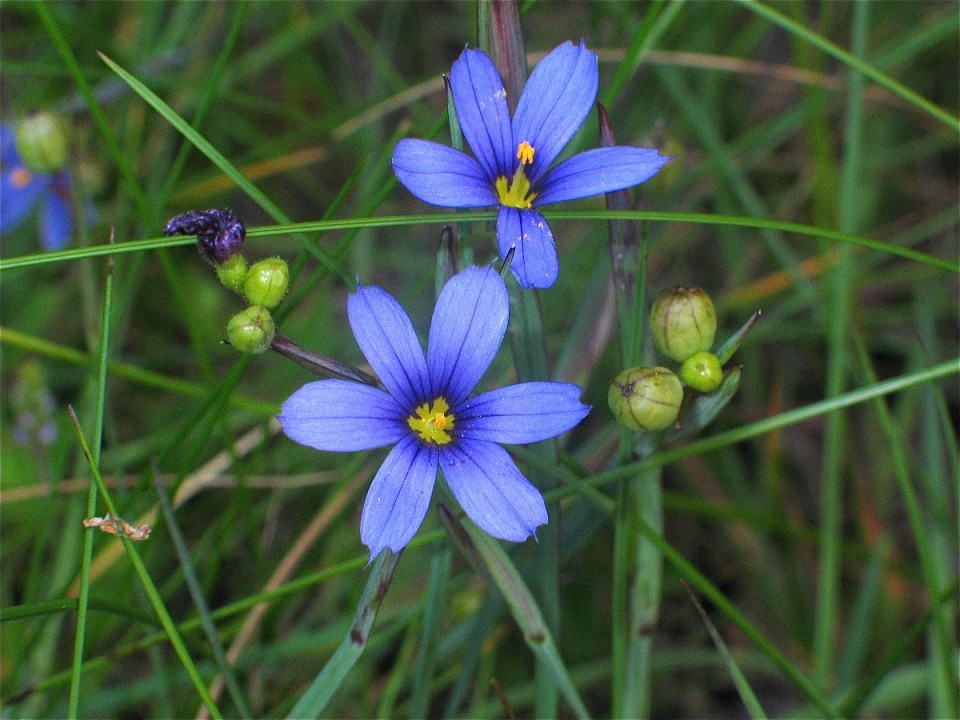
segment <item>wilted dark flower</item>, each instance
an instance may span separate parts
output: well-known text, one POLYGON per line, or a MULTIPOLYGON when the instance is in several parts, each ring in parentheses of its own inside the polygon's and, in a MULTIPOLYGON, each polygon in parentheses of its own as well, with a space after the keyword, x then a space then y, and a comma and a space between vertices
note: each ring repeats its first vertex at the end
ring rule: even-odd
POLYGON ((224 209, 210 209, 188 211, 169 220, 165 229, 165 235, 193 235, 197 237, 198 247, 202 255, 209 260, 218 264, 224 263, 242 248, 245 237, 245 226, 232 211, 224 209))

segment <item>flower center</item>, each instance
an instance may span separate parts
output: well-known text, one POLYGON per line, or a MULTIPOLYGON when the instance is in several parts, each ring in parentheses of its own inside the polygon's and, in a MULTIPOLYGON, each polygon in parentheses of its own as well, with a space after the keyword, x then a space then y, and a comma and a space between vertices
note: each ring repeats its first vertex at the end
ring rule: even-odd
POLYGON ((407 422, 411 429, 415 431, 424 442, 442 445, 450 443, 452 439, 449 433, 454 428, 454 416, 449 412, 449 405, 443 396, 435 399, 432 406, 428 403, 424 403, 415 409, 415 414, 408 417, 407 422))
POLYGON ((31 172, 26 167, 17 167, 10 174, 12 184, 14 187, 19 189, 27 186, 30 182, 32 178, 31 172))
POLYGON ((510 180, 505 176, 498 177, 495 184, 498 199, 502 205, 522 209, 527 209, 531 207, 537 193, 531 192, 531 184, 524 170, 524 166, 532 164, 536 149, 527 141, 523 141, 518 145, 517 154, 520 164, 510 180))

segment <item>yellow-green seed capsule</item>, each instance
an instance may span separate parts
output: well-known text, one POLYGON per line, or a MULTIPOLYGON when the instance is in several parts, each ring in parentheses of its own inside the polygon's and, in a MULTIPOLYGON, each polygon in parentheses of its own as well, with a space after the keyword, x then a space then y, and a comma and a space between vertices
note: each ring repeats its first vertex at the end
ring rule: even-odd
POLYGON ((261 260, 250 267, 246 275, 243 285, 243 293, 250 303, 263 306, 272 309, 278 305, 286 293, 289 282, 289 269, 287 264, 283 259, 274 257, 261 260))
POLYGON ((698 288, 678 286, 660 293, 653 302, 650 314, 650 326, 658 349, 672 359, 682 362, 695 353, 704 350, 709 350, 713 343, 716 330, 716 316, 713 304, 708 294, 698 288))
POLYGON ((644 431, 664 429, 674 423, 677 419, 683 396, 683 388, 677 376, 667 368, 661 367, 645 368, 639 367, 626 370, 617 375, 608 391, 608 403, 614 415, 620 423, 631 429, 644 431))
POLYGON ((230 344, 240 352, 256 354, 266 351, 270 346, 275 333, 275 327, 270 313, 264 306, 254 305, 233 316, 228 324, 227 333, 230 344))
POLYGON ((16 146, 25 166, 34 173, 49 174, 61 170, 68 160, 69 140, 68 127, 65 120, 59 116, 49 112, 37 112, 27 116, 18 123, 15 130, 16 146))
POLYGON ((692 388, 701 392, 711 392, 719 387, 723 380, 723 374, 722 367, 717 356, 710 352, 702 351, 692 355, 683 362, 680 369, 680 377, 682 381, 692 388))
POLYGON ((249 267, 247 262, 243 256, 239 254, 235 254, 229 258, 222 264, 215 264, 217 275, 220 281, 225 287, 238 293, 242 293, 249 267))

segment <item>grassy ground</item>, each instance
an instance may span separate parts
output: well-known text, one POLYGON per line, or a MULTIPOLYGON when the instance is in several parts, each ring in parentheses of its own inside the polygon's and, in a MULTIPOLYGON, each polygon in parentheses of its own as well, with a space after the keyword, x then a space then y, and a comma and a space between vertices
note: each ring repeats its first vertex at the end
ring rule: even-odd
MULTIPOLYGON (((520 20, 531 64, 562 41, 582 39, 600 55, 600 93, 620 143, 660 147, 678 159, 631 195, 631 226, 644 234, 647 297, 672 284, 700 285, 714 297, 724 340, 761 309, 762 317, 728 365, 743 368, 738 391, 710 425, 687 439, 621 431, 606 408, 607 386, 624 365, 610 281, 608 230, 601 197, 549 209, 562 266, 559 282, 538 296, 549 374, 581 384, 593 413, 557 447, 511 449, 532 480, 549 491, 550 521, 536 543, 483 545, 479 561, 454 543, 434 510, 400 560, 368 634, 350 633, 355 612, 377 609, 364 590, 368 580, 389 577, 382 560, 370 567, 357 530, 365 490, 385 453, 320 454, 279 435, 272 415, 311 374, 278 355, 242 356, 222 343, 228 319, 243 307, 184 238, 162 238, 165 220, 192 208, 231 207, 248 226, 247 257, 284 256, 293 270, 292 292, 274 315, 283 333, 311 350, 354 364, 363 362, 344 315, 356 278, 394 293, 425 334, 434 297, 437 240, 448 214, 413 199, 394 179, 388 160, 399 137, 447 137, 443 75, 477 32, 476 4, 400 2, 178 3, 5 3, 1 6, 3 123, 36 109, 57 109, 70 120, 75 203, 91 209, 65 252, 40 253, 35 218, 2 236, 2 528, 0 710, 4 717, 285 716, 526 716, 957 716, 958 30, 956 3, 525 3, 520 20), (103 490, 121 518, 154 526, 149 540, 132 543, 80 525, 108 510, 103 490), (97 473, 84 455, 67 407, 73 407, 97 473), (537 609, 518 610, 518 576, 537 609), (177 130, 176 114, 197 132, 177 130), (112 262, 101 249, 113 236, 112 262)), ((526 341, 515 309, 510 337, 484 383, 492 387, 515 379, 526 341)), ((486 222, 458 224, 481 264, 497 257, 486 222)), ((580 150, 599 145, 595 113, 572 143, 580 150)))

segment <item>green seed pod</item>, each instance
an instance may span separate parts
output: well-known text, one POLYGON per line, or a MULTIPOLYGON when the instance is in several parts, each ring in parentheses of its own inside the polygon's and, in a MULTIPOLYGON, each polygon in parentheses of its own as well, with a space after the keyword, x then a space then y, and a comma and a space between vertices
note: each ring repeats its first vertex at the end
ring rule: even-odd
POLYGON ((650 314, 650 323, 656 345, 664 354, 681 363, 694 353, 705 350, 709 350, 713 343, 716 330, 716 316, 713 304, 709 296, 701 289, 678 286, 660 293, 653 302, 650 314))
POLYGON ((241 352, 256 354, 261 353, 269 348, 275 333, 275 327, 270 313, 264 306, 254 305, 239 313, 234 315, 228 323, 227 334, 230 344, 241 352))
POLYGON ((64 118, 49 112, 37 112, 25 117, 17 124, 15 132, 17 149, 26 167, 33 172, 41 174, 50 174, 61 170, 68 160, 69 140, 68 126, 64 118))
POLYGON ((617 375, 608 391, 608 403, 614 415, 621 424, 631 429, 644 431, 665 429, 676 421, 683 396, 683 388, 677 376, 667 368, 661 367, 645 368, 639 367, 626 370, 617 375))
POLYGON ((692 388, 701 392, 707 393, 717 389, 723 381, 723 374, 722 367, 716 355, 706 351, 702 351, 689 356, 682 364, 680 370, 680 377, 682 381, 692 388))
POLYGON ((220 281, 225 287, 238 293, 242 293, 249 267, 247 262, 243 256, 239 254, 234 254, 222 264, 215 264, 216 272, 220 281))
POLYGON ((248 301, 255 305, 261 305, 271 309, 277 306, 286 293, 289 281, 289 269, 286 261, 275 257, 261 260, 250 267, 243 284, 243 292, 248 301))

